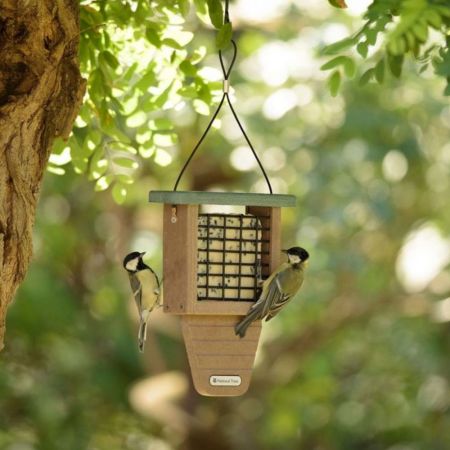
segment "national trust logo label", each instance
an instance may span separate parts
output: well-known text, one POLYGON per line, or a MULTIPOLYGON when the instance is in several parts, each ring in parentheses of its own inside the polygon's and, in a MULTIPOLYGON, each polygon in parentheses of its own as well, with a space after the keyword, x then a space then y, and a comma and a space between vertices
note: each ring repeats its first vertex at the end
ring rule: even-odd
POLYGON ((210 376, 210 384, 213 386, 240 386, 241 384, 241 377, 236 375, 214 375, 210 376))

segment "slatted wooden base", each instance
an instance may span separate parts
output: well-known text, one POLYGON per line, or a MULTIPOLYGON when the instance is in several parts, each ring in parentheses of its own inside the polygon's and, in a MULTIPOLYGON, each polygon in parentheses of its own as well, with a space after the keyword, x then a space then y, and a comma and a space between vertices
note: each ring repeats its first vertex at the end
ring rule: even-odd
POLYGON ((183 315, 181 319, 182 329, 195 388, 201 394, 207 396, 236 396, 244 394, 248 389, 250 382, 253 364, 261 330, 261 321, 254 322, 248 329, 245 337, 242 339, 234 334, 234 326, 243 316, 223 316, 183 315))

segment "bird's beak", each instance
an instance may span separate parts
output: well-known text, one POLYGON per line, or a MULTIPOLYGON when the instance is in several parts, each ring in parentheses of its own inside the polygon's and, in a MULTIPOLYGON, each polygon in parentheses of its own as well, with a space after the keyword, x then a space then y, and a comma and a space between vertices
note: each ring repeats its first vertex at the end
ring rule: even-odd
POLYGON ((287 254, 288 252, 288 250, 284 249, 283 249, 280 251, 287 254))
POLYGON ((141 252, 140 255, 142 257, 147 253, 145 252, 141 252))

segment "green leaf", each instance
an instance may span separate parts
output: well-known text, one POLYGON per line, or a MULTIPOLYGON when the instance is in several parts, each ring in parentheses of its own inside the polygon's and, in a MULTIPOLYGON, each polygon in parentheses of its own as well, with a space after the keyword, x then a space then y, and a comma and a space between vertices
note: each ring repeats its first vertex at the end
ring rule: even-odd
POLYGON ((82 147, 88 134, 89 134, 89 127, 85 126, 87 127, 74 127, 72 131, 76 141, 78 143, 79 147, 82 147))
POLYGON ((375 77, 379 84, 381 84, 384 82, 385 72, 385 64, 383 59, 381 59, 377 64, 375 67, 374 71, 375 73, 375 77))
POLYGON ((142 158, 147 159, 153 156, 156 150, 156 147, 145 147, 141 146, 139 149, 139 153, 142 158))
POLYGON ((369 45, 373 46, 376 44, 377 38, 377 30, 373 29, 368 29, 365 34, 366 36, 366 40, 369 45))
POLYGON ((231 23, 225 23, 219 30, 216 36, 216 46, 218 50, 222 50, 229 46, 231 42, 232 34, 232 27, 231 23))
POLYGON ((49 163, 46 168, 47 171, 56 175, 63 176, 66 172, 64 168, 56 166, 51 163, 49 163))
POLYGON ((356 48, 357 52, 364 58, 366 58, 368 54, 368 46, 366 42, 362 42, 358 44, 356 48))
POLYGON ((206 85, 202 85, 199 90, 198 93, 198 98, 202 100, 207 104, 210 105, 212 100, 212 98, 210 90, 208 86, 206 85))
POLYGON ((412 27, 412 30, 415 35, 419 41, 424 42, 428 39, 428 30, 427 23, 423 20, 418 22, 412 27))
POLYGON ((323 70, 330 70, 342 65, 345 73, 347 77, 352 78, 356 71, 356 66, 352 58, 345 56, 339 56, 334 58, 323 65, 320 69, 323 70))
POLYGON ((372 79, 374 75, 374 68, 371 68, 364 72, 360 79, 359 84, 360 86, 364 86, 369 83, 372 79))
POLYGON ((399 36, 401 37, 392 38, 389 42, 387 47, 388 51, 391 55, 399 56, 405 53, 406 49, 406 40, 403 36, 399 36))
POLYGON ((121 184, 117 183, 113 186, 112 191, 112 196, 114 200, 117 204, 123 204, 126 198, 127 192, 126 188, 121 184))
POLYGON ((207 5, 206 0, 194 0, 194 2, 197 12, 201 14, 206 15, 207 11, 207 5))
POLYGON ((341 83, 341 75, 339 71, 335 71, 330 77, 328 81, 328 85, 330 92, 333 97, 336 97, 339 91, 339 90, 341 83))
POLYGON ((178 3, 178 7, 182 16, 185 18, 189 14, 190 8, 190 0, 178 0, 177 3, 178 3))
POLYGON ((87 63, 88 63, 89 59, 89 47, 86 40, 82 38, 80 41, 79 52, 79 58, 82 71, 87 63))
POLYGON ((171 133, 163 132, 160 131, 159 133, 155 133, 153 137, 153 141, 156 146, 165 147, 169 147, 173 145, 178 141, 178 137, 175 133, 171 133))
POLYGON ((354 61, 350 58, 348 58, 345 62, 343 68, 344 66, 344 71, 346 76, 349 78, 353 78, 356 72, 356 66, 354 61))
POLYGON ((89 81, 89 95, 95 99, 101 100, 104 98, 105 90, 104 88, 105 84, 104 76, 102 71, 96 68, 91 74, 89 81))
POLYGON ((216 29, 220 29, 222 26, 224 21, 224 17, 222 5, 222 1, 220 0, 207 0, 208 8, 209 15, 211 22, 216 29))
POLYGON ((134 182, 134 180, 132 176, 125 174, 118 174, 116 177, 117 181, 123 184, 133 184, 134 182))
POLYGON ((336 57, 324 64, 320 67, 320 70, 328 70, 333 69, 341 65, 345 65, 348 60, 352 59, 346 56, 339 56, 337 57, 336 57))
POLYGON ((434 7, 441 15, 441 16, 445 17, 450 18, 450 7, 448 6, 438 5, 434 7))
POLYGON ((326 55, 332 55, 338 53, 343 50, 345 50, 353 46, 358 42, 358 38, 354 36, 352 36, 344 39, 335 43, 331 44, 327 46, 322 49, 321 54, 326 55))
POLYGON ((94 151, 89 161, 89 179, 96 179, 105 174, 108 168, 108 164, 105 158, 105 154, 103 146, 98 145, 94 151))
POLYGON ((162 108, 163 108, 166 102, 168 101, 172 87, 172 84, 171 84, 156 98, 155 98, 153 102, 157 107, 162 108))
POLYGON ((182 50, 183 48, 183 46, 178 43, 175 39, 171 38, 166 38, 162 40, 162 44, 168 46, 177 50, 182 50))
POLYGON ((117 59, 111 52, 107 51, 103 51, 101 54, 109 66, 113 68, 113 69, 117 69, 119 66, 120 65, 118 60, 117 59))
POLYGON ((440 14, 434 9, 428 9, 425 11, 424 16, 425 20, 433 27, 436 29, 440 29, 442 25, 442 18, 440 14))
POLYGON ((185 60, 181 62, 180 66, 179 66, 181 70, 186 76, 190 76, 193 77, 197 74, 197 70, 196 67, 187 60, 185 60))
POLYGON ((178 94, 183 97, 188 98, 197 98, 198 96, 198 94, 196 88, 193 86, 184 86, 178 90, 177 93, 178 94))
POLYGON ((136 83, 134 87, 144 93, 152 86, 154 86, 157 82, 157 78, 155 73, 153 70, 149 70, 147 73, 142 76, 140 80, 136 83))
POLYGON ((88 162, 87 158, 83 158, 75 157, 72 156, 72 164, 76 173, 81 174, 86 172, 88 162))
POLYGON ((145 34, 146 37, 148 41, 156 47, 159 48, 161 47, 161 39, 158 32, 153 28, 151 27, 147 27, 145 34))
POLYGON ((149 128, 152 130, 172 130, 173 128, 173 124, 169 119, 165 118, 158 118, 151 120, 149 123, 149 128))
POLYGON ((388 65, 393 76, 397 78, 400 78, 402 71, 403 64, 404 60, 404 55, 394 55, 388 54, 388 65))
POLYGON ((404 34, 408 50, 409 49, 413 49, 415 48, 417 44, 415 36, 413 32, 409 30, 404 34))
POLYGON ((114 176, 110 174, 111 175, 106 175, 101 177, 96 181, 94 190, 97 192, 106 190, 110 185, 114 178, 114 176))
POLYGON ((126 157, 123 155, 119 157, 114 157, 113 160, 114 164, 116 164, 124 168, 136 170, 138 168, 138 164, 136 160, 131 158, 126 157))
POLYGON ((136 62, 129 67, 128 67, 123 75, 122 79, 127 83, 129 83, 134 75, 136 70, 138 67, 138 63, 136 62))

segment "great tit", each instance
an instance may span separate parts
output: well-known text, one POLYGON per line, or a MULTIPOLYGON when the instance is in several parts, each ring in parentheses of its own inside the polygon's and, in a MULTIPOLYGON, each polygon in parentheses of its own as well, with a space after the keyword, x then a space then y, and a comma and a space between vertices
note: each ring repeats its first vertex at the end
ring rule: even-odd
POLYGON ((263 282, 261 296, 249 310, 247 314, 235 327, 235 334, 244 337, 249 326, 253 321, 265 319, 268 321, 276 315, 299 290, 302 285, 304 278, 304 269, 309 256, 308 252, 304 249, 300 247, 294 247, 282 251, 287 254, 288 261, 284 263, 263 282))
POLYGON ((143 353, 146 336, 147 323, 151 312, 159 302, 160 294, 160 283, 158 278, 154 271, 147 265, 143 261, 144 252, 133 252, 124 257, 123 266, 128 273, 131 287, 138 309, 140 322, 139 327, 138 338, 139 350, 143 353))

